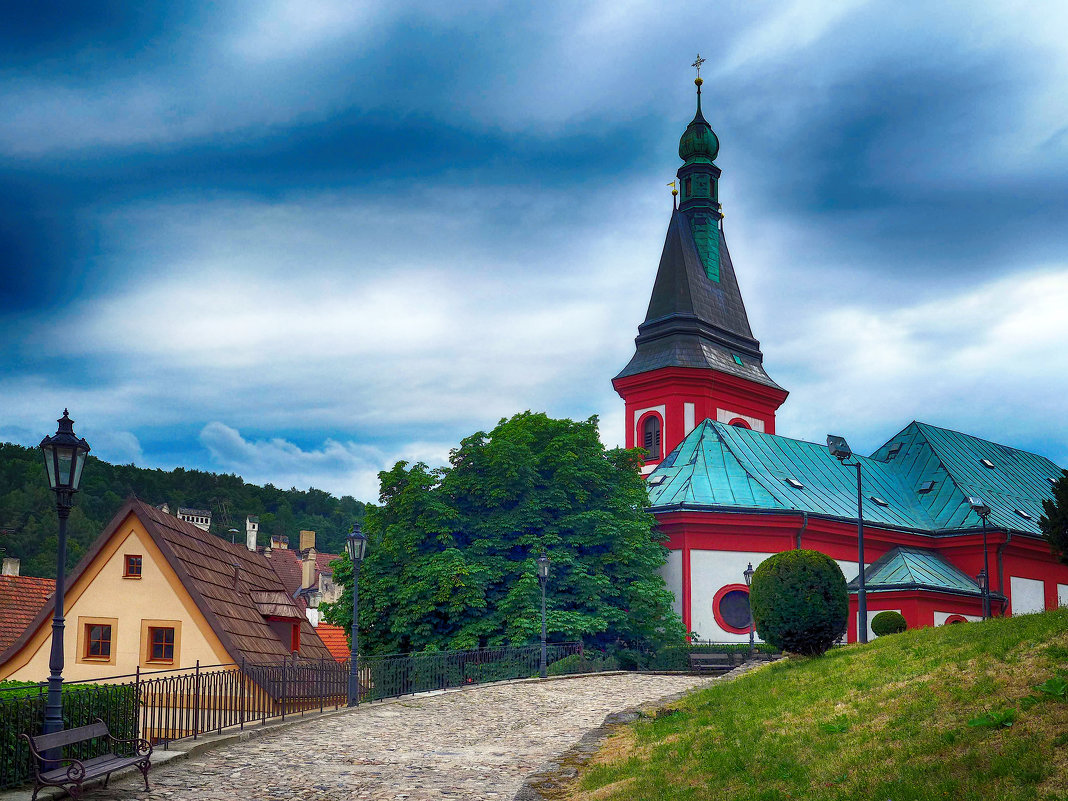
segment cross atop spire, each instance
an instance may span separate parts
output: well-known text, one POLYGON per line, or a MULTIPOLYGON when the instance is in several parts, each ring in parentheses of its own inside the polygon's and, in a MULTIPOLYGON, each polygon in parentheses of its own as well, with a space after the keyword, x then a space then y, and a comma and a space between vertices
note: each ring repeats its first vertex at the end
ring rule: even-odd
POLYGON ((700 79, 700 73, 701 65, 707 60, 702 58, 698 52, 695 62, 691 66, 695 67, 697 72, 697 78, 700 79))

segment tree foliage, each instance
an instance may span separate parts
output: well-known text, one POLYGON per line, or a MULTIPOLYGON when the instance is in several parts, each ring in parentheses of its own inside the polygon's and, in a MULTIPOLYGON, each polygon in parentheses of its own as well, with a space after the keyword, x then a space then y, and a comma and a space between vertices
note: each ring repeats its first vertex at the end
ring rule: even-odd
POLYGON ((792 550, 776 554, 763 561, 753 575, 750 599, 755 628, 764 640, 785 651, 808 655, 822 654, 845 633, 849 609, 847 583, 838 564, 826 554, 810 550, 792 550))
MULTIPOLYGON (((81 489, 75 499, 68 526, 68 569, 74 566, 130 494, 154 505, 168 503, 173 513, 179 505, 212 510, 212 532, 229 540, 228 528, 236 528, 238 541, 244 541, 245 515, 259 515, 261 538, 279 533, 294 538, 301 529, 315 530, 319 549, 330 553, 342 549, 346 534, 352 523, 363 519, 365 505, 349 496, 339 499, 321 490, 282 490, 269 484, 263 487, 245 483, 241 477, 180 468, 171 471, 110 464, 89 455, 84 469, 81 489)), ((5 532, 0 542, 7 555, 22 559, 22 574, 54 578, 58 528, 54 494, 49 490, 39 450, 0 442, 0 529, 5 532)))
POLYGON ((886 610, 878 613, 872 618, 871 625, 872 632, 877 636, 881 637, 906 631, 908 627, 905 617, 899 612, 890 610, 886 610))
MULTIPOLYGON (((551 559, 546 618, 550 640, 582 640, 604 646, 622 641, 634 645, 684 637, 680 618, 671 610, 672 596, 658 573, 667 551, 655 536, 637 451, 606 450, 598 438, 596 417, 584 422, 552 419, 543 414, 527 412, 502 421, 490 433, 476 432, 452 451, 448 467, 436 469, 399 462, 390 470, 381 472, 381 505, 367 513, 368 552, 360 574, 361 650, 377 653, 529 643, 540 638, 540 592, 534 560, 544 551, 551 559)), ((346 557, 335 566, 335 577, 347 587, 343 596, 326 614, 329 621, 348 627, 352 621, 351 568, 346 557)))
POLYGON ((1038 521, 1041 530, 1049 542, 1054 555, 1058 557, 1063 563, 1068 564, 1068 471, 1064 471, 1062 475, 1054 485, 1053 490, 1054 500, 1043 500, 1042 504, 1044 513, 1038 521))

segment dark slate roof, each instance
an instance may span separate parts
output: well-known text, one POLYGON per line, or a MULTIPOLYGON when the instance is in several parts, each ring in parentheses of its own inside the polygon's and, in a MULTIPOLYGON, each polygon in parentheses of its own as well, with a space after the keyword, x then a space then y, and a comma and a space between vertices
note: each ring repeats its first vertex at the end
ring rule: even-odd
MULTIPOLYGON (((887 591, 899 589, 924 589, 980 596, 981 590, 976 581, 933 551, 917 548, 899 547, 891 550, 871 564, 865 571, 865 586, 867 591, 887 591)), ((852 580, 848 585, 850 590, 859 590, 859 577, 852 580)))
POLYGON ((671 218, 645 321, 639 328, 634 357, 616 377, 620 378, 664 367, 710 368, 772 387, 779 387, 764 372, 759 342, 753 337, 724 236, 720 229, 720 269, 718 282, 709 279, 696 248, 687 212, 675 210, 671 218), (734 358, 735 354, 743 362, 740 366, 734 358))
MULTIPOLYGON (((869 457, 857 456, 862 465, 865 521, 870 524, 942 535, 981 527, 981 521, 966 502, 969 495, 979 495, 991 508, 989 526, 1039 537, 1038 518, 1042 515, 1041 501, 1053 498, 1052 480, 1061 476, 1061 469, 1045 457, 915 421, 869 457), (888 454, 896 442, 902 446, 892 458, 888 454), (980 459, 988 459, 995 467, 985 468, 980 459), (930 491, 923 492, 925 482, 934 482, 930 491)), ((824 446, 704 420, 648 476, 650 503, 653 512, 680 506, 724 510, 797 511, 837 519, 856 520, 856 471, 842 466, 824 446)))

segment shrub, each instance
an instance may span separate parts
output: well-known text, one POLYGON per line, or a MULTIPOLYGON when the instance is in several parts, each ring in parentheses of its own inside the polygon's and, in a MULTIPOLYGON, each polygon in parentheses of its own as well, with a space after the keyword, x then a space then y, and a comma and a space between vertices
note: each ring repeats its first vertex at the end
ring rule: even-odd
POLYGON ((820 655, 845 633, 849 607, 846 581, 839 566, 829 557, 819 552, 808 550, 791 550, 771 556, 760 564, 753 575, 750 599, 756 630, 765 641, 783 650, 806 655, 820 655))
POLYGON ((879 613, 873 617, 871 624, 871 628, 875 635, 879 637, 903 632, 907 629, 907 622, 903 615, 895 611, 888 610, 879 613))
POLYGON ((583 673, 590 673, 619 670, 618 661, 610 655, 587 649, 583 654, 572 654, 555 661, 547 666, 547 675, 556 676, 583 673))

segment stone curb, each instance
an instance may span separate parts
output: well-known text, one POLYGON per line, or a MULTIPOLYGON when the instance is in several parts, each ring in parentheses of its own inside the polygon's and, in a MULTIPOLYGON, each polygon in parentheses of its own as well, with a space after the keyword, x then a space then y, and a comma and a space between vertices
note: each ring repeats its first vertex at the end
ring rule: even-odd
MULTIPOLYGON (((564 788, 565 782, 578 776, 580 770, 597 754, 606 738, 619 726, 631 723, 642 717, 655 716, 655 710, 689 695, 700 687, 695 689, 667 695, 645 704, 609 714, 600 726, 587 732, 577 743, 554 760, 542 766, 528 777, 514 797, 514 801, 551 801, 560 797, 556 792, 564 788)), ((784 657, 772 660, 756 659, 748 661, 726 673, 709 678, 709 682, 731 681, 746 673, 773 663, 784 657)), ((669 675, 694 675, 674 673, 669 675)))
MULTIPOLYGON (((551 676, 544 679, 536 677, 509 680, 422 692, 368 703, 350 709, 346 707, 307 714, 301 717, 264 724, 255 724, 243 730, 201 735, 196 740, 188 739, 172 744, 169 750, 155 750, 152 755, 152 769, 173 761, 187 758, 205 751, 260 737, 298 725, 348 713, 359 713, 361 708, 374 708, 408 702, 412 700, 497 686, 547 682, 577 679, 592 675, 628 675, 634 671, 606 671, 594 674, 586 673, 551 676)), ((23 789, 29 785, 0 792, 0 801, 30 801, 33 789, 23 789)), ((43 787, 38 794, 38 801, 53 801, 67 795, 66 791, 56 787, 43 787)), ((118 780, 131 775, 139 776, 139 771, 133 767, 113 772, 112 778, 118 780)), ((89 790, 103 785, 103 778, 87 781, 82 789, 89 790)), ((648 675, 689 675, 684 672, 652 672, 648 675)), ((152 773, 150 769, 149 779, 151 785, 152 773)))

